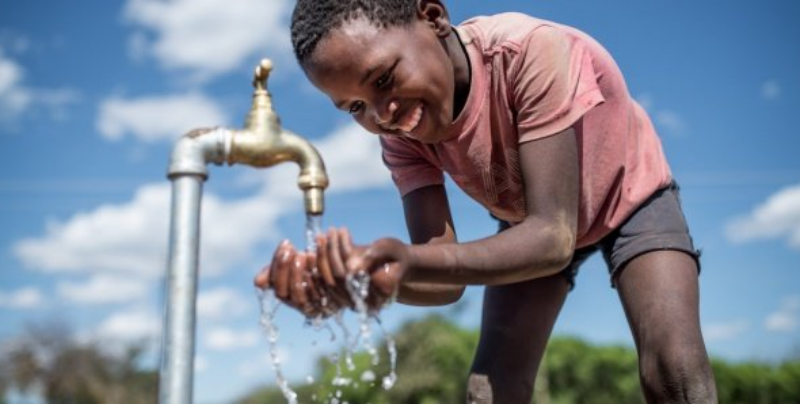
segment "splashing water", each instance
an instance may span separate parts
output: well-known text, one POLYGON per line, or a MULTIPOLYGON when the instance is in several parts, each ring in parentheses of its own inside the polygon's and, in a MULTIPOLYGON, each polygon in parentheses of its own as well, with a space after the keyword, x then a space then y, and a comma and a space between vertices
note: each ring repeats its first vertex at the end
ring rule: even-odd
MULTIPOLYGON (((344 343, 344 363, 348 372, 356 369, 352 354, 361 346, 371 356, 371 365, 376 366, 380 363, 380 355, 372 341, 372 331, 369 322, 374 319, 385 340, 390 363, 390 373, 381 379, 381 386, 386 390, 392 388, 397 380, 396 369, 396 361, 397 355, 394 340, 386 331, 377 315, 370 313, 366 301, 369 291, 370 277, 365 271, 347 276, 345 284, 348 293, 354 304, 354 310, 359 324, 358 333, 353 337, 344 319, 344 309, 332 315, 336 326, 341 330, 344 343)), ((277 346, 278 330, 275 324, 275 315, 281 303, 270 289, 265 292, 257 289, 261 310, 260 322, 267 335, 270 353, 269 359, 276 377, 276 383, 289 404, 296 404, 298 400, 297 394, 290 387, 282 372, 277 346)), ((371 369, 364 371, 355 379, 344 376, 340 362, 342 360, 337 351, 328 356, 335 369, 335 375, 331 381, 332 387, 341 388, 349 386, 357 387, 359 381, 373 385, 378 378, 371 369)), ((316 253, 316 236, 322 232, 322 215, 307 215, 306 228, 306 252, 316 253)), ((336 333, 327 318, 320 317, 306 319, 306 324, 318 332, 324 329, 330 332, 330 342, 336 342, 336 333)), ((342 391, 338 389, 328 399, 330 403, 337 404, 342 403, 342 391)), ((309 375, 305 381, 310 384, 315 380, 309 375)), ((317 341, 315 339, 312 346, 316 346, 317 341)), ((316 394, 311 398, 316 401, 316 394)), ((323 297, 322 306, 326 304, 323 297)))
POLYGON ((359 334, 356 338, 354 344, 361 340, 365 349, 371 357, 373 366, 378 365, 380 359, 376 348, 372 345, 371 334, 371 330, 369 324, 370 316, 366 302, 369 290, 369 275, 362 271, 353 275, 349 275, 346 280, 346 286, 351 298, 355 304, 355 308, 359 321, 359 334))
POLYGON ((379 318, 376 315, 374 318, 385 339, 390 362, 390 371, 389 375, 385 376, 382 381, 382 386, 386 391, 393 387, 397 380, 396 369, 397 354, 395 342, 392 336, 387 332, 379 318))
POLYGON ((275 316, 280 304, 275 297, 271 290, 263 291, 257 289, 258 298, 260 303, 261 311, 260 322, 267 334, 270 350, 270 355, 269 359, 276 376, 276 383, 289 404, 297 404, 297 394, 289 387, 288 383, 283 374, 280 365, 280 361, 277 350, 278 330, 274 323, 275 316))

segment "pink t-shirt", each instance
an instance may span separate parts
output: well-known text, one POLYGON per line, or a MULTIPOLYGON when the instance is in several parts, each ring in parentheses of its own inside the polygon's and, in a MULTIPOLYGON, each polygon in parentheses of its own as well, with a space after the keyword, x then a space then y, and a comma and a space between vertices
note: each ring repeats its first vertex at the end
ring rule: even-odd
POLYGON ((499 218, 513 223, 522 221, 527 213, 518 155, 519 145, 525 142, 548 137, 575 125, 578 142, 580 174, 577 248, 594 244, 617 227, 654 192, 671 182, 671 175, 657 134, 647 114, 630 96, 620 70, 608 52, 592 38, 576 29, 516 13, 509 13, 488 17, 480 17, 467 21, 456 29, 466 46, 472 69, 471 87, 465 107, 453 125, 453 134, 441 142, 431 145, 396 136, 381 136, 384 160, 402 196, 424 186, 444 183, 443 172, 447 172, 459 187, 499 218))

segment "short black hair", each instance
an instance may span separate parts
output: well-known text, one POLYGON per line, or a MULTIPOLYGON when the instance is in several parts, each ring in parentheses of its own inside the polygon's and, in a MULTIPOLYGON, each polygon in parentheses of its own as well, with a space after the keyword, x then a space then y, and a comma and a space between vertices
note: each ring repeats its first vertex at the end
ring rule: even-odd
POLYGON ((410 24, 414 19, 416 15, 417 0, 298 0, 292 16, 291 35, 294 52, 298 61, 302 66, 311 57, 320 41, 324 38, 333 30, 340 27, 346 22, 360 18, 364 18, 381 28, 410 24))

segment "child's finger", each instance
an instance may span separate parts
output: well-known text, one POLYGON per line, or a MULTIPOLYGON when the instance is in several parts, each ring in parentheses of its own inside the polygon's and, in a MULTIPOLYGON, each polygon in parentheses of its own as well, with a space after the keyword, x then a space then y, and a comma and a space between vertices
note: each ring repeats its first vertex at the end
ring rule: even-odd
POLYGON ((317 237, 317 266, 319 273, 322 277, 326 285, 331 286, 335 286, 335 280, 331 271, 328 247, 328 241, 326 237, 322 235, 317 237))
POLYGON ((346 262, 353 253, 353 245, 351 236, 348 230, 344 227, 339 230, 340 238, 341 253, 343 258, 343 262, 346 262))
POLYGON ((328 233, 329 242, 328 247, 329 262, 333 270, 333 274, 335 278, 344 278, 347 272, 341 255, 339 235, 337 229, 331 228, 328 233))
POLYGON ((269 287, 269 282, 270 266, 268 265, 261 269, 261 271, 255 276, 254 281, 254 286, 258 288, 263 290, 269 287))
POLYGON ((296 306, 300 308, 304 308, 308 302, 306 290, 308 287, 308 283, 305 278, 307 258, 304 253, 296 253, 291 269, 290 284, 291 299, 296 306))
POLYGON ((304 273, 303 280, 308 286, 306 291, 309 301, 315 305, 319 305, 322 297, 322 292, 319 284, 320 280, 319 278, 315 278, 310 271, 306 270, 304 273))
POLYGON ((273 260, 271 271, 272 278, 271 282, 277 296, 282 299, 289 298, 290 290, 289 292, 291 270, 294 260, 296 252, 292 245, 287 240, 279 247, 273 260))

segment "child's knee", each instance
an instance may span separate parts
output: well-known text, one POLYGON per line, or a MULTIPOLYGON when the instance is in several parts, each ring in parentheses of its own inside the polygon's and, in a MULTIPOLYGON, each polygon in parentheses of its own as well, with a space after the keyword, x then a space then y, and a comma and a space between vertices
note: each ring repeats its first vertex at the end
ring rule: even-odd
POLYGON ((704 350, 696 350, 673 347, 642 355, 640 359, 640 376, 643 391, 648 402, 665 403, 716 403, 716 391, 713 376, 707 355, 704 350))

